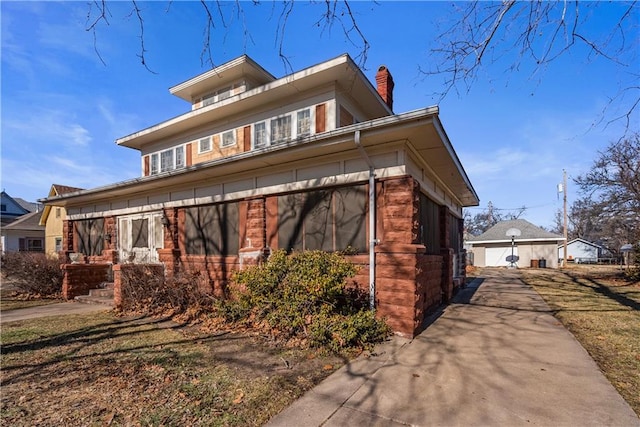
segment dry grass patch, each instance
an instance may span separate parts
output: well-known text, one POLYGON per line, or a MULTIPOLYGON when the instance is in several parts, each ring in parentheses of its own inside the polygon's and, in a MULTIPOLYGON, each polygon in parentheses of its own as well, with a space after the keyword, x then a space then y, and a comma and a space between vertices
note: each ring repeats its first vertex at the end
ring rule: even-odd
POLYGON ((280 347, 259 336, 234 333, 227 331, 203 331, 194 327, 184 327, 163 319, 144 318, 124 319, 108 313, 55 317, 8 323, 2 326, 1 397, 1 424, 20 426, 98 425, 233 426, 254 426, 261 425, 322 379, 339 367, 345 361, 341 357, 315 354, 309 351, 280 347))
POLYGON ((573 266, 564 270, 541 269, 537 270, 531 269, 520 270, 523 280, 534 287, 554 312, 554 314, 573 334, 594 359, 606 376, 635 411, 640 416, 640 283, 626 281, 618 267, 612 266, 573 266))

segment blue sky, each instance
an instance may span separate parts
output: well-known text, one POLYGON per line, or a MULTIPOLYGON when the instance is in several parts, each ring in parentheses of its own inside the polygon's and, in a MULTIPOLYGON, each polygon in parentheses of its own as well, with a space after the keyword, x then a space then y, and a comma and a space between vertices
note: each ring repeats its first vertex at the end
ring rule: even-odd
MULTIPOLYGON (((146 61, 153 74, 139 64, 139 26, 129 2, 111 2, 109 24, 97 27, 95 51, 93 33, 85 31, 88 7, 86 2, 4 2, 0 3, 2 35, 1 53, 1 186, 11 195, 33 201, 46 196, 52 183, 90 188, 140 176, 139 152, 115 145, 115 139, 189 111, 190 105, 168 93, 168 88, 210 68, 200 62, 205 19, 198 2, 140 2, 145 24, 146 61)), ((469 92, 452 93, 440 102, 440 118, 485 208, 489 201, 502 210, 527 206, 524 218, 540 226, 552 226, 554 212, 562 206, 555 191, 565 169, 571 178, 586 172, 599 151, 622 136, 626 129, 623 121, 592 127, 630 73, 640 74, 640 60, 633 58, 632 67, 621 68, 600 57, 586 57, 580 48, 566 54, 540 71, 524 60, 517 71, 505 72, 505 65, 515 57, 507 55, 484 68, 469 92)), ((429 66, 429 50, 441 27, 452 24, 454 6, 448 2, 351 2, 358 24, 370 43, 365 73, 373 82, 378 65, 387 65, 395 80, 394 109, 397 114, 439 103, 433 93, 441 90, 442 77, 424 77, 418 70, 429 66)), ((244 3, 244 19, 234 12, 234 3, 223 4, 227 28, 218 24, 212 35, 212 54, 216 65, 246 53, 278 78, 289 72, 279 58, 276 31, 279 15, 279 5, 244 3)), ((348 52, 356 58, 361 49, 348 41, 339 25, 323 30, 316 25, 323 5, 297 2, 286 27, 283 49, 295 71, 348 52)), ((615 2, 598 6, 597 12, 588 17, 586 30, 595 35, 605 35, 607 18, 620 13, 627 5, 615 2)), ((639 46, 637 8, 633 17, 635 27, 627 42, 639 46)), ((608 109, 604 120, 621 112, 631 101, 625 100, 619 111, 608 109)), ((631 119, 631 131, 640 129, 638 112, 631 119)), ((569 183, 569 201, 575 199, 577 189, 569 183)))

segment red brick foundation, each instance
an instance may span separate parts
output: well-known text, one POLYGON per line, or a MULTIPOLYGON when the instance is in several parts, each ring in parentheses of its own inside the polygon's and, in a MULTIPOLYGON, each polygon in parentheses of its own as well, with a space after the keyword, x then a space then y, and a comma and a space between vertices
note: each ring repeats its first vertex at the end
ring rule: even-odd
POLYGON ((90 289, 98 288, 100 284, 108 280, 109 274, 111 268, 111 264, 64 264, 60 267, 63 271, 62 294, 64 299, 72 299, 76 296, 88 294, 90 289))

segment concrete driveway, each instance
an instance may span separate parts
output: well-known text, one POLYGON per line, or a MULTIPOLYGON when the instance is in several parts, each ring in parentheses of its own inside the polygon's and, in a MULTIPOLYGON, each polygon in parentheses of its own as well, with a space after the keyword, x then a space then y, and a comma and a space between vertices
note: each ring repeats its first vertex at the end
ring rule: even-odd
POLYGON ((590 356, 568 331, 552 316, 546 304, 533 289, 519 280, 516 272, 505 270, 489 271, 485 280, 464 290, 425 331, 413 340, 397 338, 377 347, 374 355, 367 358, 362 357, 342 368, 270 421, 269 426, 512 426, 640 426, 640 419, 606 379, 590 356))

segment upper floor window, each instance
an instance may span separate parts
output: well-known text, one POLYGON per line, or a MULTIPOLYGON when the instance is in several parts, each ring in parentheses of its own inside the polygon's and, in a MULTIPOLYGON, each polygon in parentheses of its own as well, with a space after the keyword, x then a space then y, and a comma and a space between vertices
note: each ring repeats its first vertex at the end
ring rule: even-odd
POLYGON ((185 147, 183 144, 160 152, 150 154, 150 175, 167 172, 172 170, 184 168, 186 166, 185 147))
POLYGON ((209 94, 202 97, 203 106, 207 106, 219 101, 229 98, 232 94, 233 86, 229 86, 220 89, 214 92, 209 94))
POLYGON ((171 150, 166 150, 161 152, 160 155, 160 168, 161 172, 166 172, 170 170, 174 169, 174 151, 170 149, 171 150))
POLYGON ((286 115, 271 120, 271 143, 273 144, 285 141, 291 139, 291 115, 286 115))
POLYGON ((159 172, 159 157, 158 153, 155 153, 151 155, 151 168, 150 173, 151 175, 158 174, 159 172))
POLYGON ((224 147, 235 146, 236 144, 236 135, 234 130, 230 130, 223 133, 222 134, 221 141, 221 146, 224 147))
POLYGON ((175 167, 176 169, 185 167, 185 161, 184 146, 179 146, 175 148, 175 167))
POLYGON ((305 109, 297 112, 297 137, 308 135, 310 134, 311 126, 311 120, 310 109, 305 109))
POLYGON ((57 207, 55 211, 55 218, 60 218, 61 216, 61 208, 57 207))
POLYGON ((206 152, 211 150, 211 137, 207 137, 199 140, 199 147, 198 152, 201 153, 206 152))
POLYGON ((253 148, 260 148, 285 142, 294 139, 310 135, 312 133, 314 116, 314 110, 310 108, 306 108, 297 111, 272 118, 266 121, 260 122, 254 124, 253 141, 253 148))
POLYGON ((267 146, 268 142, 266 126, 266 122, 261 122, 254 124, 254 148, 261 148, 267 146))

